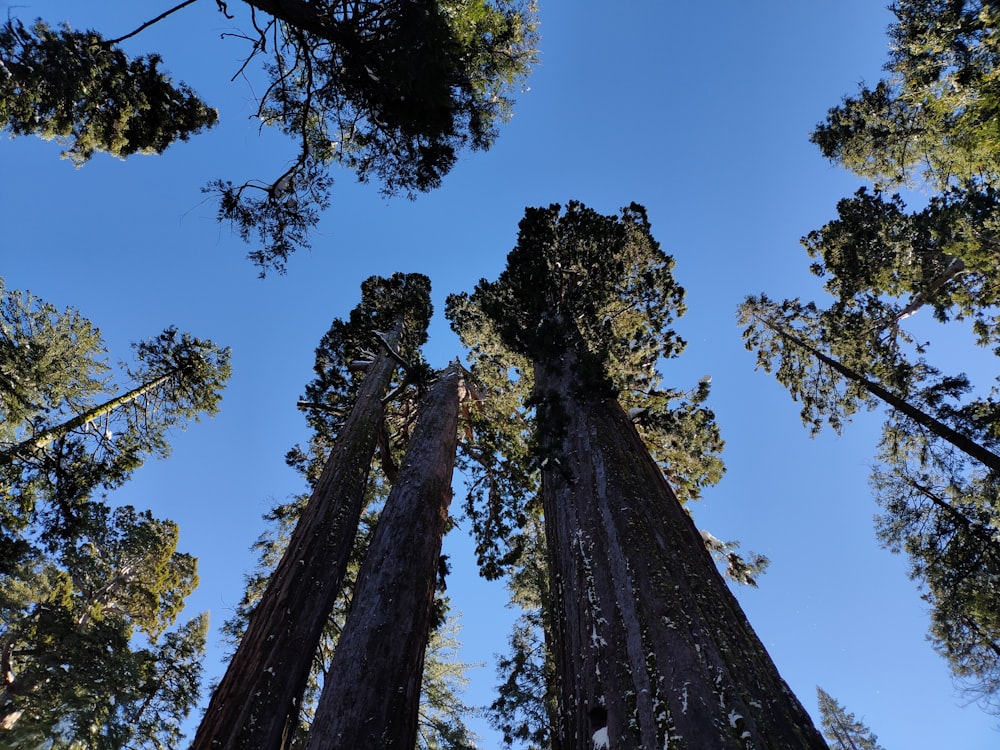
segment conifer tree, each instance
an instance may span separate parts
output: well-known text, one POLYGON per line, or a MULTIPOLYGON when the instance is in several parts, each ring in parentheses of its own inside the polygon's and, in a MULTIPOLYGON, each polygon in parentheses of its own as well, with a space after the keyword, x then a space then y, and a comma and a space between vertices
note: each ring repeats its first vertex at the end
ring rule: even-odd
POLYGON ((229 351, 171 328, 135 346, 135 363, 124 371, 133 386, 118 397, 99 331, 75 310, 61 310, 26 293, 5 290, 0 283, 0 619, 0 745, 30 747, 51 739, 75 747, 161 747, 179 742, 182 722, 197 702, 207 623, 204 615, 169 631, 196 582, 195 559, 177 552, 177 526, 127 505, 113 509, 93 496, 121 486, 149 455, 168 455, 167 431, 216 412, 229 371, 229 351))
MULTIPOLYGON (((825 747, 806 712, 786 687, 717 570, 703 541, 621 404, 618 394, 647 394, 649 409, 657 408, 656 359, 677 355, 684 347, 669 325, 683 310, 683 292, 670 275, 673 263, 652 238, 645 210, 633 204, 616 217, 602 216, 576 202, 565 208, 529 209, 521 223, 518 242, 497 282, 480 282, 472 296, 451 299, 448 312, 457 331, 471 337, 479 319, 487 319, 504 347, 517 355, 507 363, 531 362, 534 456, 541 473, 541 512, 545 523, 558 720, 553 730, 553 747, 588 747, 593 742, 625 747, 744 747, 748 741, 765 746, 825 747)), ((711 429, 688 438, 712 442, 711 429)))
POLYGON ((418 712, 425 651, 434 621, 435 588, 440 574, 440 551, 448 520, 457 437, 462 367, 456 362, 443 371, 424 399, 399 475, 388 495, 355 583, 352 605, 335 648, 309 734, 306 750, 326 750, 371 747, 407 749, 414 747, 418 733, 418 712), (364 665, 364 679, 358 679, 358 665, 364 665))
POLYGON ((793 300, 777 304, 763 297, 749 298, 740 309, 748 349, 757 352, 758 365, 776 376, 802 404, 802 421, 816 433, 824 420, 838 431, 860 406, 886 405, 887 416, 872 478, 876 500, 884 511, 877 519, 876 531, 882 545, 894 552, 908 554, 911 577, 918 582, 931 609, 930 639, 963 683, 984 705, 995 709, 1000 688, 1000 630, 991 604, 998 579, 997 536, 991 531, 1000 520, 996 481, 1000 465, 996 393, 976 397, 967 376, 944 376, 920 357, 917 361, 895 360, 896 353, 880 361, 869 347, 858 347, 856 337, 845 344, 832 333, 843 321, 836 307, 825 312, 793 300), (851 369, 827 353, 839 349, 862 371, 851 369), (893 389, 870 379, 869 372, 896 380, 893 389))
POLYGON ((928 361, 940 329, 916 337, 906 329, 915 315, 931 316, 940 323, 971 321, 974 343, 1000 351, 1000 329, 996 312, 1000 282, 995 261, 1000 225, 1000 145, 994 125, 1000 97, 996 84, 998 11, 993 3, 904 0, 893 4, 886 78, 833 106, 811 136, 825 157, 873 183, 837 203, 837 217, 801 240, 834 303, 824 310, 792 300, 774 304, 762 297, 743 306, 749 346, 757 350, 759 363, 773 372, 803 404, 803 419, 816 431, 824 419, 837 430, 861 404, 873 408, 880 399, 890 406, 872 486, 885 513, 878 519, 877 534, 885 547, 909 555, 912 573, 932 606, 931 640, 959 677, 988 704, 995 704, 1000 643, 992 618, 969 591, 989 591, 995 568, 988 537, 978 526, 996 516, 995 476, 1000 468, 996 423, 996 391, 974 386, 964 374, 943 374, 928 361), (916 211, 892 190, 917 187, 928 196, 916 211))
MULTIPOLYGON (((316 379, 307 392, 306 408, 311 412, 319 440, 333 440, 331 449, 288 543, 248 621, 246 630, 221 682, 216 688, 191 746, 195 749, 286 747, 298 723, 298 715, 322 631, 341 590, 364 505, 366 487, 380 435, 385 433, 385 396, 401 364, 408 366, 402 380, 423 378, 419 354, 431 312, 428 279, 420 274, 397 274, 388 279, 371 277, 362 284, 362 302, 352 310, 349 321, 335 321, 316 352, 316 379)), ((302 461, 301 451, 291 460, 302 461)))
POLYGON ((834 699, 821 688, 817 687, 819 707, 824 735, 830 742, 829 747, 833 750, 885 750, 877 742, 877 737, 859 720, 855 719, 854 715, 848 712, 834 699))
MULTIPOLYGON (((485 151, 495 141, 499 124, 511 117, 512 95, 534 62, 536 38, 535 8, 532 0, 390 0, 320 3, 297 0, 248 0, 238 3, 215 0, 221 14, 253 31, 237 35, 247 46, 238 73, 259 62, 265 79, 255 112, 262 125, 279 128, 296 146, 288 167, 267 179, 215 180, 203 190, 219 197, 218 220, 230 222, 243 239, 256 245, 249 256, 262 270, 283 270, 292 251, 309 245, 309 233, 329 201, 332 167, 339 165, 354 171, 362 182, 377 181, 385 194, 414 194, 436 188, 465 148, 485 151)), ((181 22, 174 14, 195 2, 183 0, 128 34, 110 39, 95 31, 55 30, 39 19, 29 26, 13 18, 0 27, 0 127, 15 135, 34 134, 64 142, 67 156, 80 165, 100 150, 122 157, 139 152, 157 152, 216 123, 217 113, 183 84, 176 85, 159 70, 159 54, 129 59, 119 45, 154 24, 181 22)))
POLYGON ((197 582, 195 559, 176 551, 178 527, 126 505, 115 510, 91 500, 85 507, 81 528, 73 542, 51 552, 38 547, 20 559, 14 570, 0 576, 0 655, 4 678, 0 694, 0 745, 5 747, 38 746, 51 738, 68 746, 87 748, 156 748, 175 744, 181 739, 181 724, 198 700, 208 617, 203 616, 167 633, 197 582))

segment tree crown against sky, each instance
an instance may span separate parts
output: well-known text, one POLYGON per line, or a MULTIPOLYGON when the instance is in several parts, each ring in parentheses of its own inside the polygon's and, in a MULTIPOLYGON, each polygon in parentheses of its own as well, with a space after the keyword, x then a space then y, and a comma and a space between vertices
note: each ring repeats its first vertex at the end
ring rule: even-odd
POLYGON ((545 458, 536 424, 531 357, 542 357, 558 345, 561 325, 572 322, 584 338, 591 384, 621 402, 633 418, 650 451, 683 499, 698 499, 703 488, 719 481, 725 468, 719 456, 723 443, 711 410, 704 405, 711 386, 707 376, 689 391, 664 387, 656 362, 680 355, 686 344, 671 326, 685 311, 683 290, 672 277, 673 261, 652 237, 645 209, 636 203, 622 209, 620 218, 604 216, 576 201, 569 204, 527 209, 519 227, 518 243, 509 256, 508 267, 495 282, 480 281, 473 294, 455 294, 448 297, 446 315, 470 352, 474 378, 482 384, 484 399, 469 411, 472 441, 463 444, 463 465, 470 477, 466 508, 476 530, 481 566, 486 577, 499 577, 507 564, 518 557, 524 541, 518 532, 531 512, 536 512, 537 468, 545 458))
POLYGON ((3 416, 0 449, 0 507, 4 524, 2 543, 11 560, 28 539, 57 546, 62 537, 72 538, 80 509, 95 491, 118 488, 148 456, 166 457, 169 453, 168 433, 172 430, 218 411, 221 393, 230 375, 230 350, 170 327, 155 337, 134 344, 135 362, 122 366, 118 384, 111 377, 99 331, 72 308, 64 311, 21 292, 1 290, 0 320, 0 412, 3 416))
POLYGON ((826 309, 795 299, 777 303, 764 296, 749 298, 740 310, 748 347, 802 405, 802 420, 816 432, 825 421, 838 432, 860 406, 889 408, 872 480, 882 512, 877 520, 878 537, 884 546, 909 557, 910 571, 931 607, 931 640, 955 673, 986 706, 995 708, 1000 664, 1000 630, 979 599, 996 588, 997 470, 997 387, 972 381, 965 373, 943 372, 934 360, 946 337, 971 334, 971 342, 1000 352, 1000 277, 995 260, 1000 236, 998 108, 997 8, 994 3, 906 0, 892 4, 891 49, 886 79, 833 107, 811 137, 826 157, 874 184, 837 203, 837 218, 801 239, 813 262, 811 269, 834 299, 826 309), (928 194, 912 200, 922 207, 911 209, 900 195, 885 191, 917 187, 928 194), (948 329, 913 320, 916 315, 931 316, 948 329))
POLYGON ((181 723, 197 703, 208 624, 205 614, 171 629, 197 583, 196 559, 178 551, 178 525, 127 505, 113 508, 96 495, 120 487, 149 455, 164 457, 169 453, 168 432, 204 415, 215 415, 229 372, 229 351, 170 327, 158 336, 135 345, 135 364, 122 367, 124 378, 134 386, 118 396, 99 331, 74 309, 61 310, 28 294, 0 288, 0 413, 3 427, 0 445, 0 578, 0 659, 4 676, 0 692, 0 742, 16 745, 96 737, 108 747, 173 745, 182 737, 181 723))
MULTIPOLYGON (((254 248, 249 256, 262 270, 283 270, 291 252, 310 245, 309 234, 329 204, 334 165, 352 170, 361 181, 375 180, 386 195, 419 193, 438 187, 464 149, 487 150, 497 137, 499 124, 511 117, 513 95, 535 61, 536 30, 535 9, 531 0, 396 0, 322 3, 246 0, 237 7, 217 0, 219 11, 234 27, 225 36, 238 37, 247 45, 239 76, 259 64, 264 82, 255 114, 263 126, 276 127, 295 142, 298 153, 289 165, 273 177, 236 182, 219 178, 203 189, 219 199, 218 219, 229 223, 254 248)), ((184 84, 175 84, 158 69, 162 59, 155 54, 129 59, 118 45, 154 23, 176 22, 166 18, 195 1, 185 0, 120 39, 106 39, 97 31, 76 32, 67 27, 53 29, 41 20, 29 26, 13 18, 0 27, 0 126, 15 135, 34 134, 66 142, 66 155, 81 165, 100 150, 122 158, 135 153, 158 153, 216 123, 217 113, 184 84)))
MULTIPOLYGON (((475 529, 487 576, 509 573, 515 598, 543 605, 516 625, 497 708, 509 708, 511 715, 496 721, 507 737, 574 746, 605 731, 616 743, 669 744, 676 731, 695 742, 730 742, 718 721, 706 717, 723 699, 695 666, 684 690, 708 692, 691 701, 707 712, 698 723, 670 687, 683 661, 712 650, 712 661, 735 685, 722 693, 745 696, 747 686, 774 679, 742 615, 728 609, 731 601, 708 553, 706 535, 698 533, 678 500, 694 497, 721 474, 720 443, 712 414, 702 406, 710 381, 703 377, 694 396, 661 389, 658 361, 676 356, 685 346, 671 326, 683 310, 683 291, 672 276, 673 261, 652 237, 646 210, 635 203, 608 217, 573 201, 565 207, 527 208, 506 267, 495 282, 480 281, 473 294, 449 297, 448 318, 472 352, 473 376, 483 371, 483 411, 498 394, 500 406, 520 402, 511 433, 489 432, 487 470, 473 478, 489 488, 470 495, 478 522, 498 534, 517 530, 513 538, 497 539, 475 529), (696 640, 701 616, 727 629, 726 646, 675 642, 666 609, 675 604, 696 640), (491 462, 503 475, 511 464, 539 483, 510 493, 489 474, 491 462), (754 679, 740 674, 746 657, 764 670, 754 679), (685 587, 694 579, 714 591, 697 593, 685 587), (709 615, 699 607, 708 600, 721 609, 709 615), (663 474, 683 488, 675 496, 663 474), (532 642, 548 654, 526 654, 532 642), (546 684, 529 698, 526 689, 546 684), (510 388, 495 387, 506 378, 510 388)), ((809 744, 818 738, 793 699, 756 725, 765 737, 786 732, 809 744)))

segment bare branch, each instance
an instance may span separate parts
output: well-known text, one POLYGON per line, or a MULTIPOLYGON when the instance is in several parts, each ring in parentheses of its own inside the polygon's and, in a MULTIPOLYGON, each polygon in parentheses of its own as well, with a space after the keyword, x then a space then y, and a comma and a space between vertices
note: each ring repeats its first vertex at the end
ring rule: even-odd
POLYGON ((103 41, 106 46, 117 44, 138 34, 147 28, 157 23, 172 14, 196 2, 198 0, 182 0, 184 1, 149 21, 146 22, 131 32, 115 39, 103 41))

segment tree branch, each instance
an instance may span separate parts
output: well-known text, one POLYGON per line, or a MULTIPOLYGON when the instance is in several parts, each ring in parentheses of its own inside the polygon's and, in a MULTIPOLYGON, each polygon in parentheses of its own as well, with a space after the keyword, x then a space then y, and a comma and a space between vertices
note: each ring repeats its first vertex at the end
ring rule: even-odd
POLYGON ((142 31, 167 17, 172 14, 196 2, 198 0, 184 0, 182 2, 141 25, 131 32, 120 37, 110 40, 105 40, 104 44, 109 47, 137 35, 142 31))

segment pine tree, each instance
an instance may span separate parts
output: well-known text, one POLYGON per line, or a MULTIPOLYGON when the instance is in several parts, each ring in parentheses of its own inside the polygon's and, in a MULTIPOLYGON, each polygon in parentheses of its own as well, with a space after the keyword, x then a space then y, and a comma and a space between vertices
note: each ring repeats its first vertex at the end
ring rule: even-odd
MULTIPOLYGON (((661 747, 682 742, 691 746, 742 747, 748 740, 766 746, 824 747, 822 740, 801 705, 791 695, 719 574, 703 541, 618 399, 619 393, 649 394, 649 409, 657 407, 655 364, 659 356, 676 356, 684 345, 668 326, 683 310, 683 292, 669 273, 673 264, 652 237, 644 209, 633 204, 618 217, 602 216, 575 202, 565 208, 528 209, 505 271, 496 282, 481 281, 472 297, 453 299, 448 309, 456 330, 469 335, 478 317, 488 320, 505 347, 531 363, 535 414, 534 453, 541 475, 541 507, 545 525, 557 701, 553 747, 584 747, 592 741, 632 747, 661 747)), ((710 429, 688 438, 712 442, 710 429)))
POLYGON ((877 737, 860 721, 855 719, 853 714, 848 712, 834 699, 821 688, 817 687, 819 707, 824 735, 832 743, 828 746, 834 750, 884 750, 877 742, 877 737))
MULTIPOLYGON (((309 233, 328 203, 334 164, 353 170, 362 182, 375 180, 386 194, 413 194, 436 188, 465 148, 485 151, 496 140, 498 125, 511 117, 512 94, 535 61, 536 13, 531 0, 383 0, 361 3, 248 0, 238 4, 217 1, 218 10, 230 20, 239 5, 246 16, 245 28, 252 28, 243 68, 260 61, 266 81, 255 112, 262 125, 278 128, 296 143, 298 152, 291 165, 272 179, 236 182, 218 179, 203 189, 219 198, 218 219, 231 223, 244 240, 258 245, 249 255, 262 270, 282 270, 294 249, 309 246, 309 233)), ((94 31, 53 30, 40 20, 29 26, 13 18, 0 28, 0 127, 16 135, 35 134, 64 141, 67 155, 80 165, 100 150, 122 157, 139 152, 157 152, 214 124, 218 116, 185 85, 175 85, 158 70, 158 54, 129 60, 118 45, 195 2, 184 0, 130 33, 111 40, 94 31)))
POLYGON ((133 386, 123 395, 117 395, 118 386, 109 378, 104 346, 97 329, 74 310, 59 312, 50 304, 0 286, 0 449, 0 570, 8 570, 37 542, 53 547, 74 537, 93 491, 119 488, 148 457, 169 455, 168 430, 217 412, 223 386, 230 375, 229 350, 169 327, 157 337, 134 345, 136 362, 123 373, 133 386))
POLYGON ((922 333, 919 339, 906 329, 914 315, 932 315, 937 322, 970 321, 975 343, 1000 352, 996 263, 1000 176, 1000 144, 994 128, 1000 97, 996 84, 998 12, 994 4, 905 0, 892 4, 891 50, 885 79, 832 108, 811 136, 826 157, 874 184, 837 203, 837 217, 801 240, 814 262, 811 267, 835 301, 825 310, 792 299, 778 305, 760 297, 743 307, 749 347, 803 405, 802 418, 816 431, 824 420, 838 430, 858 407, 890 406, 872 482, 883 512, 876 527, 880 541, 894 552, 907 552, 912 571, 932 606, 931 640, 961 679, 988 704, 995 702, 1000 641, 989 611, 970 592, 991 590, 995 563, 983 528, 996 515, 995 476, 1000 468, 996 423, 996 390, 976 389, 964 374, 944 374, 927 360, 938 332, 922 333), (916 211, 891 190, 916 187, 928 196, 916 211))
MULTIPOLYGON (((298 723, 297 717, 324 626, 341 590, 365 500, 365 491, 380 435, 385 434, 386 394, 401 363, 409 366, 404 378, 422 378, 418 348, 424 341, 431 311, 428 278, 418 274, 397 274, 388 280, 373 276, 362 285, 362 300, 346 321, 335 321, 317 352, 317 378, 305 407, 313 412, 312 420, 326 431, 316 430, 321 441, 337 435, 291 538, 247 624, 246 630, 221 682, 215 689, 191 748, 270 748, 286 746, 298 723)), ((303 461, 301 451, 292 460, 303 461)))

